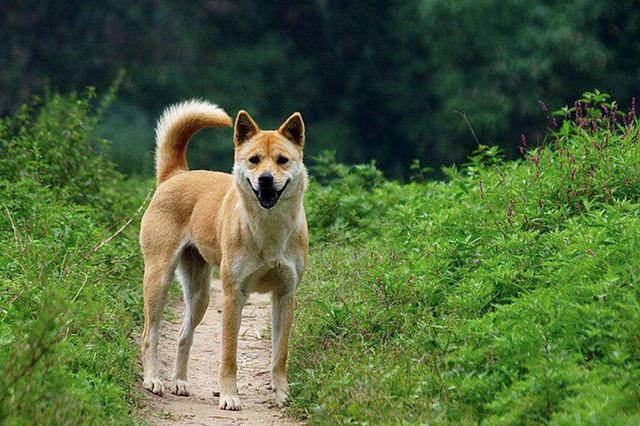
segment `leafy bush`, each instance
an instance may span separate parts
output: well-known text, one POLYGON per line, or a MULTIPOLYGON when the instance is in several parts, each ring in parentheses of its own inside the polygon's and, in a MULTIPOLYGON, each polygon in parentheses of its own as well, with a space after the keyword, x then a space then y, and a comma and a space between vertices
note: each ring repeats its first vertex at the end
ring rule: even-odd
MULTIPOLYGON (((640 420, 640 291, 640 277, 637 272, 640 256, 640 128, 634 107, 624 113, 601 92, 587 93, 574 106, 549 117, 551 137, 543 147, 529 147, 522 138, 523 159, 505 163, 496 149, 481 146, 466 166, 446 168, 448 182, 402 184, 388 181, 367 187, 361 169, 323 166, 339 176, 325 186, 316 182, 309 193, 308 208, 311 230, 313 263, 302 285, 292 353, 294 412, 318 424, 356 423, 361 424, 411 423, 488 424, 637 424, 640 420)), ((365 176, 377 176, 370 165, 365 176)))
POLYGON ((90 91, 82 96, 48 95, 45 100, 21 108, 15 116, 0 120, 0 283, 0 413, 0 424, 85 424, 130 421, 131 386, 135 379, 137 352, 130 333, 140 319, 141 305, 139 286, 141 269, 134 230, 127 230, 106 244, 100 245, 143 200, 142 185, 124 181, 112 164, 102 157, 104 142, 94 139, 94 127, 111 94, 100 101, 90 91))

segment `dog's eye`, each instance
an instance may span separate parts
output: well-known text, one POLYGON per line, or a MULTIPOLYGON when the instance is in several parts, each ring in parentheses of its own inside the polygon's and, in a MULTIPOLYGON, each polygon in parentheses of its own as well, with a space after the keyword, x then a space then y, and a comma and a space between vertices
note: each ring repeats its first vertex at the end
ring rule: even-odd
POLYGON ((260 160, 259 156, 253 156, 249 158, 249 162, 251 162, 253 164, 257 164, 261 161, 260 160))
POLYGON ((280 156, 277 160, 277 163, 281 165, 285 164, 289 161, 288 158, 280 156))

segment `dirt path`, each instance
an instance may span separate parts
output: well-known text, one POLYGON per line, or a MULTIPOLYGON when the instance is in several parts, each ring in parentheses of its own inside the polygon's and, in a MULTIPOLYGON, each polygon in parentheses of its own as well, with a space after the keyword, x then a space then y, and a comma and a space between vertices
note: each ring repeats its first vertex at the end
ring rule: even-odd
MULTIPOLYGON (((253 294, 244 309, 238 349, 238 387, 243 406, 241 412, 223 411, 218 408, 218 397, 212 394, 217 390, 217 374, 219 366, 220 334, 221 315, 220 310, 220 284, 217 280, 212 287, 211 302, 203 321, 196 329, 189 364, 188 376, 191 395, 187 397, 177 396, 167 392, 162 398, 144 390, 146 404, 144 415, 151 424, 169 425, 293 425, 300 424, 286 417, 273 403, 272 393, 268 390, 270 354, 270 335, 268 327, 270 323, 270 299, 268 295, 253 294)), ((171 321, 163 320, 160 331, 159 352, 161 375, 166 390, 168 390, 175 358, 184 310, 184 303, 180 301, 171 308, 175 314, 171 321)))

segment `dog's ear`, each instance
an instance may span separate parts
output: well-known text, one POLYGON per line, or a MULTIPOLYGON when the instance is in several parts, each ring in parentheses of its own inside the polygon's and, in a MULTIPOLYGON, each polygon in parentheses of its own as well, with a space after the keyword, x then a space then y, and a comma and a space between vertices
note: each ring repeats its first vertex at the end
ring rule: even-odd
POLYGON ((234 142, 236 146, 237 146, 248 140, 260 131, 259 127, 246 111, 240 110, 236 118, 234 129, 234 142))
POLYGON ((301 147, 304 145, 305 139, 305 128, 303 120, 301 115, 299 112, 295 112, 282 124, 278 130, 279 133, 295 144, 301 147))

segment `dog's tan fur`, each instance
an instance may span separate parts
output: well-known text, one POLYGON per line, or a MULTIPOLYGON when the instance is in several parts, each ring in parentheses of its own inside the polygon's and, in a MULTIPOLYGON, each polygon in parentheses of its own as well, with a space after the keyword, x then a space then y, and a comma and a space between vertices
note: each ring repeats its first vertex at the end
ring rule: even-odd
POLYGON ((145 318, 142 347, 145 388, 156 394, 163 394, 164 388, 159 376, 157 354, 158 330, 168 290, 176 270, 182 286, 187 307, 179 344, 171 391, 179 395, 188 395, 187 364, 195 327, 200 323, 208 305, 211 267, 219 268, 223 289, 222 314, 222 354, 219 375, 220 409, 237 410, 241 408, 236 382, 236 352, 242 309, 251 292, 272 292, 272 384, 277 405, 284 405, 288 395, 287 367, 288 342, 295 303, 295 288, 301 280, 307 256, 307 229, 303 200, 307 177, 303 163, 304 125, 299 113, 293 114, 277 131, 262 131, 246 112, 239 111, 234 128, 235 158, 233 174, 207 171, 188 171, 186 153, 188 141, 195 132, 204 127, 231 127, 232 121, 222 109, 203 101, 189 101, 167 109, 159 121, 156 130, 157 189, 142 220, 140 238, 145 263, 144 280, 144 308, 145 318), (263 208, 252 188, 258 188, 258 179, 264 171, 272 174, 274 188, 283 191, 275 206, 269 209, 263 208))

